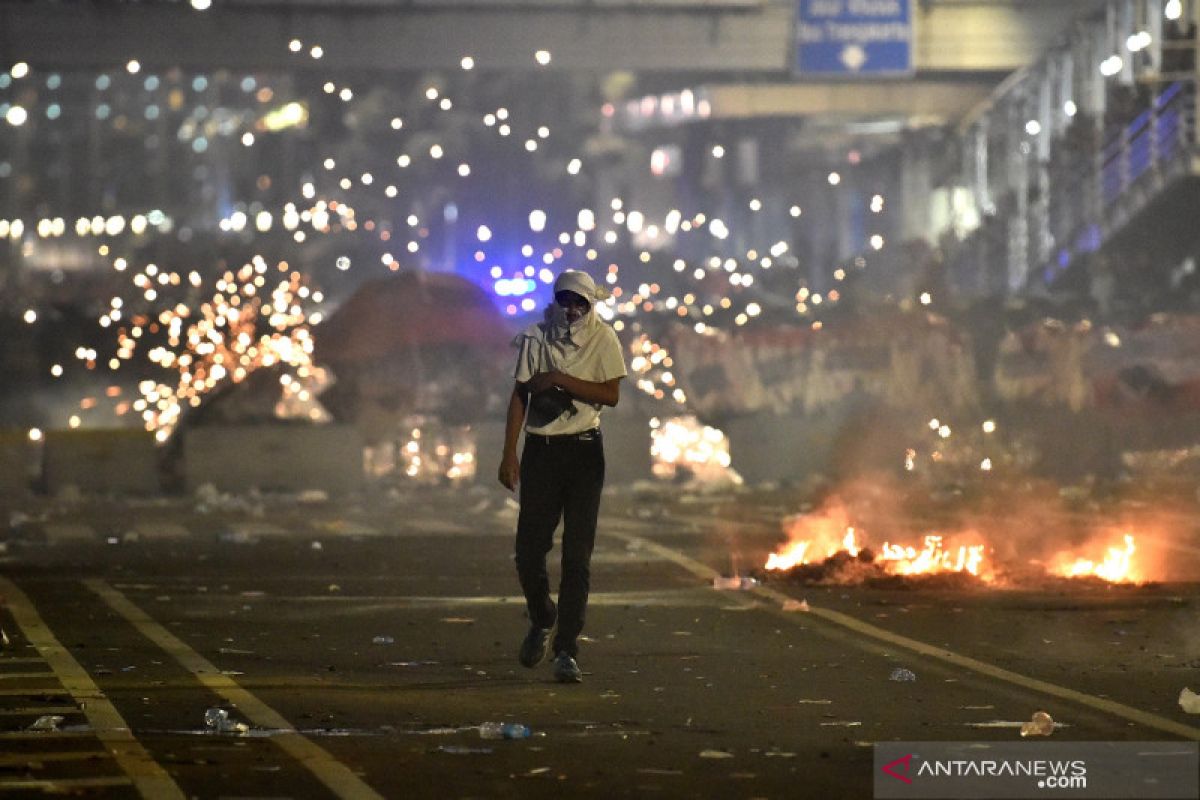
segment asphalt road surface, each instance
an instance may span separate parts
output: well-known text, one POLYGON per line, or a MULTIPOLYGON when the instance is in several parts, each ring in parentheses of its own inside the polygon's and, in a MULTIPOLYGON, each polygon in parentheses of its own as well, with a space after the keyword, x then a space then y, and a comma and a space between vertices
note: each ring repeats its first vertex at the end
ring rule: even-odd
MULTIPOLYGON (((567 797, 871 797, 873 745, 880 741, 1020 741, 1019 725, 1044 710, 1057 722, 1052 740, 1175 741, 1200 739, 1200 721, 1176 703, 1184 685, 1200 691, 1200 591, 1186 582, 1115 588, 1086 583, 1022 589, 805 586, 773 579, 744 590, 716 590, 712 578, 757 568, 780 541, 779 518, 796 498, 751 492, 608 492, 593 565, 593 591, 580 661, 586 676, 580 685, 556 684, 548 662, 531 671, 518 665, 515 654, 526 627, 511 556, 515 511, 502 491, 430 489, 346 501, 286 498, 41 501, 9 510, 0 573, 0 623, 11 641, 0 657, 0 791, 113 797, 516 798, 567 797), (524 723, 534 735, 514 740, 482 738, 479 726, 487 721, 524 723), (247 729, 215 732, 205 723, 211 708, 247 729), (912 671, 916 681, 890 680, 897 667, 912 671)), ((1176 559, 1200 564, 1194 520, 1181 534, 1176 559)))

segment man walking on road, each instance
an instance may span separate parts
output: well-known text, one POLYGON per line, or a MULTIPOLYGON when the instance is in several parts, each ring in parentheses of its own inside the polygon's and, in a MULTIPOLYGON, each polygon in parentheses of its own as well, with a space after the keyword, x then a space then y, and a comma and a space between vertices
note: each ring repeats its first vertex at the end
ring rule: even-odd
POLYGON ((515 548, 517 572, 526 600, 531 626, 519 649, 519 662, 532 669, 544 660, 551 632, 557 626, 553 642, 555 679, 561 682, 580 682, 583 676, 577 662, 577 639, 583 628, 590 582, 590 566, 605 470, 600 424, 601 408, 618 404, 620 381, 627 373, 617 335, 596 313, 595 304, 609 295, 584 272, 566 269, 554 282, 554 302, 547 308, 545 321, 526 328, 513 342, 519 348, 514 387, 509 401, 499 480, 509 491, 519 489, 520 505, 515 548), (561 574, 557 608, 550 595, 546 558, 553 545, 553 532, 563 519, 561 574), (516 451, 522 425, 525 431, 524 449, 519 459, 516 451))

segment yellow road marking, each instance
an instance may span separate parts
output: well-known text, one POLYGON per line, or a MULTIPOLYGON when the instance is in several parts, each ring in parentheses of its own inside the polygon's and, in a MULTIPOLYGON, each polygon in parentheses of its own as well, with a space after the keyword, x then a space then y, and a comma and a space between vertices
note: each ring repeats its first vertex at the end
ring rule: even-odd
MULTIPOLYGON (((169 775, 149 754, 134 736, 117 710, 67 649, 63 647, 42 620, 30 600, 16 584, 0 576, 0 593, 6 596, 8 610, 28 641, 33 645, 55 673, 66 691, 26 690, 23 694, 69 694, 79 703, 86 703, 82 709, 92 729, 92 733, 112 754, 121 768, 144 797, 185 799, 184 794, 169 775)), ((32 732, 38 735, 58 736, 52 732, 32 732)), ((49 781, 51 787, 61 783, 49 781)))
POLYGON ((306 768, 339 797, 382 799, 380 795, 364 782, 345 765, 319 746, 295 730, 294 726, 280 714, 227 676, 208 660, 145 613, 124 595, 102 580, 91 579, 83 582, 115 611, 136 627, 140 633, 174 658, 203 685, 232 705, 257 726, 286 732, 270 737, 285 752, 306 768))
POLYGON ((14 689, 0 689, 0 696, 46 695, 69 695, 74 693, 70 690, 57 688, 18 688, 14 689))
MULTIPOLYGON (((937 660, 1033 691, 1067 700, 1155 729, 1191 740, 1200 740, 1200 729, 1108 699, 1091 695, 1031 677, 901 635, 862 621, 850 615, 810 605, 808 613, 787 614, 789 618, 799 621, 814 617, 865 636, 903 648, 937 660)), ((610 530, 609 534, 660 555, 700 578, 710 581, 721 574, 707 565, 672 549, 635 535, 610 530)), ((782 606, 793 598, 782 592, 763 586, 757 586, 747 591, 782 606)))

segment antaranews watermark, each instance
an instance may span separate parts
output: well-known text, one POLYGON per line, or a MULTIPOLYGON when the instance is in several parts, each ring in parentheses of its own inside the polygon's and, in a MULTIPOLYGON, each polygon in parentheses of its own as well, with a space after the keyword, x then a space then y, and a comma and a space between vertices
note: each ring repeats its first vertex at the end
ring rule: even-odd
POLYGON ((874 797, 884 800, 891 798, 961 798, 968 800, 991 798, 1108 798, 1129 800, 1200 797, 1200 744, 1192 742, 892 742, 875 744, 874 762, 874 797))

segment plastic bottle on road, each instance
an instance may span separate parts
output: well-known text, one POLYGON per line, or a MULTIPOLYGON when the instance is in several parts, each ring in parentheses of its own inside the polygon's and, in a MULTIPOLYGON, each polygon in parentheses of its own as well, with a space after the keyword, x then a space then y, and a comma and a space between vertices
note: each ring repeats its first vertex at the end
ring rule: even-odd
POLYGON ((529 738, 532 734, 531 729, 523 724, 515 723, 483 722, 479 727, 480 737, 486 739, 522 739, 529 738))

